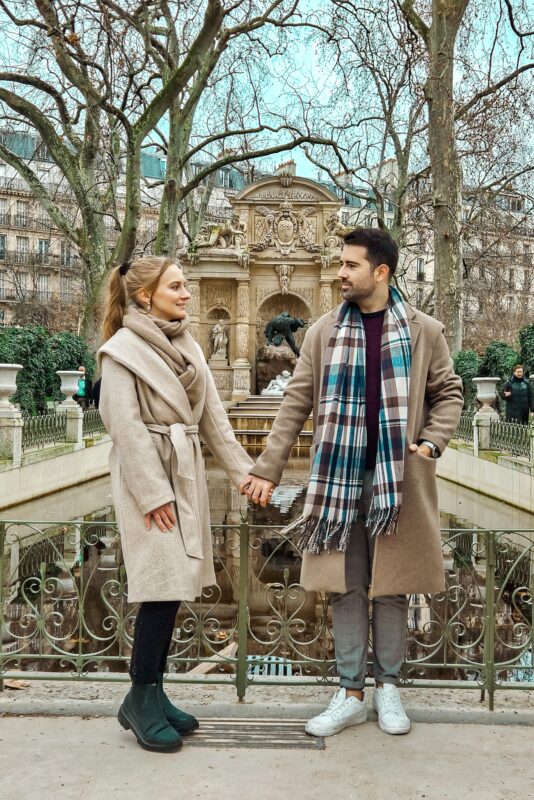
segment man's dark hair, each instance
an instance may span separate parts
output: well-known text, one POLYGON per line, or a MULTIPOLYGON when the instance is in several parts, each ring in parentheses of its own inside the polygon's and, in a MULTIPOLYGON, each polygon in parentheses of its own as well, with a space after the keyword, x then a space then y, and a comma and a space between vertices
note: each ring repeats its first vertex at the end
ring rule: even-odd
POLYGON ((390 277, 394 275, 398 262, 398 248, 397 244, 390 234, 378 228, 363 228, 359 227, 350 231, 343 236, 344 245, 358 245, 367 248, 367 257, 374 269, 381 264, 388 265, 390 272, 390 277))

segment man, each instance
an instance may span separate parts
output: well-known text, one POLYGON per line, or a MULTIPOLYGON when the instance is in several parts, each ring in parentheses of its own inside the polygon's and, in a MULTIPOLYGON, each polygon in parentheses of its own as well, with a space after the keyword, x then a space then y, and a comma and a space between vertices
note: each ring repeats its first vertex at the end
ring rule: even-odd
POLYGON ((523 364, 516 364, 513 369, 512 379, 506 382, 503 388, 503 396, 506 406, 506 420, 512 422, 519 422, 523 424, 528 424, 529 418, 529 413, 533 408, 533 403, 532 390, 529 381, 525 380, 523 364))
POLYGON ((83 365, 78 367, 78 370, 81 374, 78 383, 78 390, 74 398, 77 401, 84 411, 87 410, 92 401, 92 391, 93 389, 92 382, 86 373, 86 369, 83 365))
POLYGON ((340 274, 344 304, 319 319, 306 333, 300 358, 267 441, 266 449, 241 487, 251 500, 265 507, 280 479, 292 446, 313 407, 314 431, 311 473, 303 516, 292 525, 303 551, 301 582, 306 589, 331 591, 336 660, 341 685, 325 712, 307 722, 306 729, 310 734, 327 736, 367 720, 364 692, 368 643, 369 601, 371 597, 375 691, 373 701, 382 731, 392 734, 408 733, 411 724, 403 709, 397 685, 405 651, 408 594, 444 591, 444 579, 437 498, 435 459, 442 454, 459 421, 462 405, 461 381, 454 373, 441 323, 410 307, 390 284, 398 262, 398 247, 388 233, 377 229, 357 229, 344 235, 340 274))

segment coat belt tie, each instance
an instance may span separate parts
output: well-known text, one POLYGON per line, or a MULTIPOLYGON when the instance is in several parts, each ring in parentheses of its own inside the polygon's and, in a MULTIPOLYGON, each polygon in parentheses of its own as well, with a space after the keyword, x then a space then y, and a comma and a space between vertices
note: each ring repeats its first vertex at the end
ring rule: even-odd
POLYGON ((187 556, 203 559, 202 542, 201 519, 197 487, 197 477, 196 464, 202 459, 198 425, 187 425, 183 423, 175 423, 169 426, 153 424, 147 424, 148 431, 169 437, 174 451, 176 468, 172 470, 172 483, 176 504, 178 522, 187 556))

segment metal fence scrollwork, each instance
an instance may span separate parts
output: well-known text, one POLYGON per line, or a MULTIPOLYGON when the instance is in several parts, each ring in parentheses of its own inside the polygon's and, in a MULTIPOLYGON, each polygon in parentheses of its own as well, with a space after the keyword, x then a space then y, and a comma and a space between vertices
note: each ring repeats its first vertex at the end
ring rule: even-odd
POLYGON ((83 436, 91 436, 97 434, 105 433, 105 428, 97 408, 91 408, 83 412, 83 436))
MULTIPOLYGON (((137 607, 128 603, 120 539, 115 523, 102 519, 89 522, 0 522, 0 678, 28 677, 101 680, 122 678, 126 679, 137 607)), ((336 678, 330 607, 326 594, 305 591, 299 583, 301 553, 279 528, 243 524, 212 527, 217 583, 194 602, 182 603, 177 617, 169 661, 170 680, 188 682, 203 680, 233 685, 242 698, 250 686, 272 682, 294 684, 332 683, 336 678), (202 664, 207 676, 200 679, 193 669, 202 664)), ((406 637, 406 658, 402 673, 403 685, 478 689, 487 693, 491 709, 499 689, 534 689, 533 643, 534 531, 463 529, 442 530, 446 591, 433 597, 411 596, 406 637)))

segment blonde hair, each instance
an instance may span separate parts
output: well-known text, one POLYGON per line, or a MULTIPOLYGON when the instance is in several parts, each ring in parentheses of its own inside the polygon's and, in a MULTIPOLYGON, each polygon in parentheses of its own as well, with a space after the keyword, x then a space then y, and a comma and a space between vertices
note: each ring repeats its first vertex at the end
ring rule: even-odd
POLYGON ((107 341, 122 327, 124 314, 130 301, 140 306, 136 296, 140 290, 145 289, 150 296, 155 291, 162 276, 169 267, 174 264, 181 266, 176 259, 165 256, 152 256, 135 259, 129 266, 127 263, 113 268, 108 281, 108 291, 106 307, 102 328, 102 335, 103 341, 107 341))

